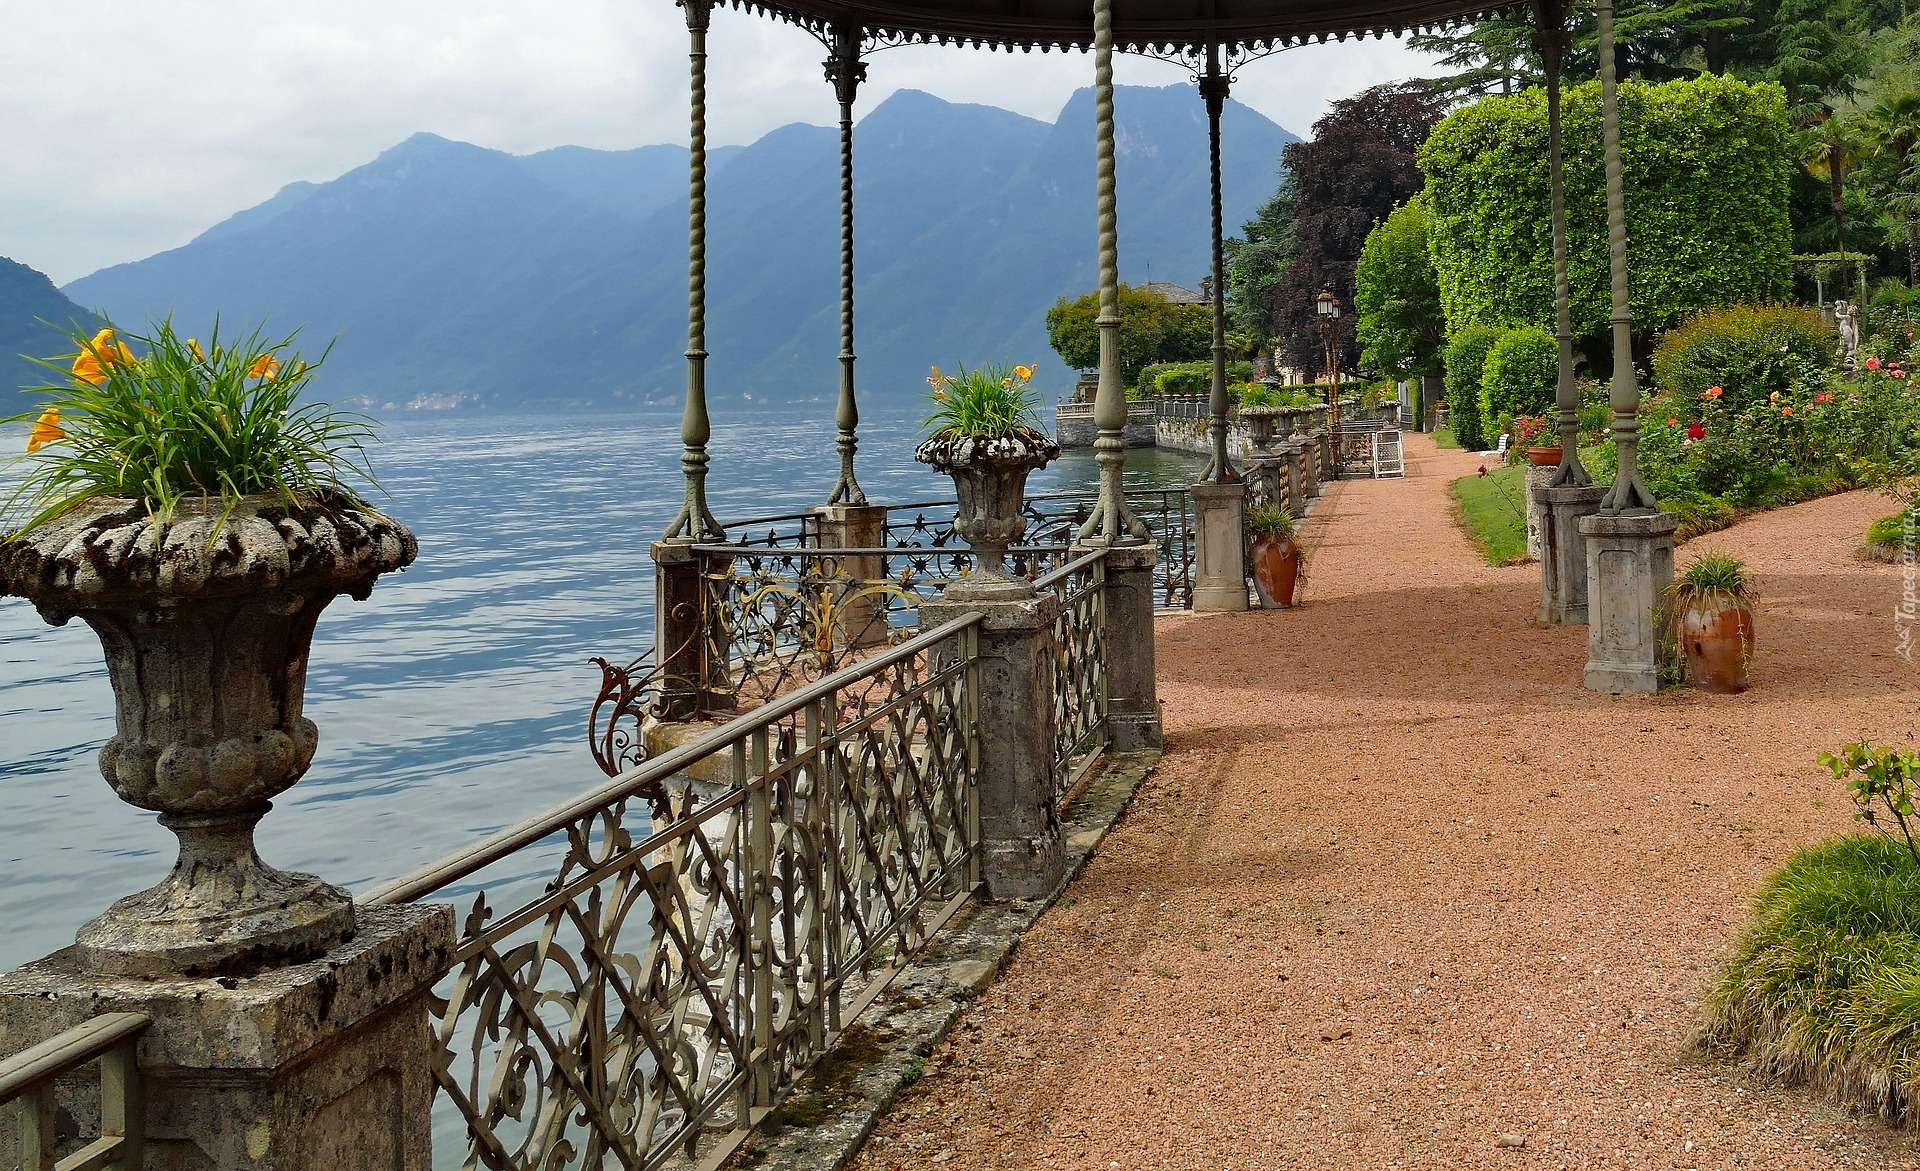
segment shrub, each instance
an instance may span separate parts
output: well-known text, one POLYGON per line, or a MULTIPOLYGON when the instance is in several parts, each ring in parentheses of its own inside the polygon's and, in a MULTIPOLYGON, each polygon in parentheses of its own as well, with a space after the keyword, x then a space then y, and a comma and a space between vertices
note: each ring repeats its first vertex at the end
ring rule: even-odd
MULTIPOLYGON (((1206 394, 1211 392, 1212 364, 1210 356, 1207 360, 1155 363, 1142 368, 1136 384, 1140 397, 1149 397, 1155 394, 1206 394)), ((1226 371, 1228 385, 1249 381, 1252 374, 1252 362, 1241 360, 1228 360, 1226 371)))
POLYGON ((1361 360, 1401 378, 1438 373, 1446 330, 1429 244, 1430 214, 1418 197, 1396 209, 1373 229, 1362 247, 1355 273, 1355 308, 1358 314, 1357 339, 1365 348, 1361 360))
POLYGON ((1450 340, 1445 356, 1446 373, 1445 378, 1450 428, 1457 442, 1466 450, 1485 449, 1486 443, 1480 406, 1483 371, 1489 352, 1504 331, 1490 326, 1472 325, 1463 329, 1450 340))
MULTIPOLYGON (((1631 308, 1638 330, 1663 330, 1693 312, 1727 303, 1780 301, 1792 291, 1789 189, 1795 173, 1784 92, 1776 85, 1705 75, 1661 84, 1626 82, 1620 88, 1627 226, 1631 247, 1631 308)), ((1436 275, 1445 318, 1455 333, 1466 323, 1542 322, 1553 319, 1553 279, 1544 92, 1536 88, 1519 95, 1486 98, 1443 119, 1420 150, 1436 275)), ((1581 338, 1604 335, 1611 311, 1599 86, 1591 82, 1568 89, 1564 105, 1569 272, 1574 330, 1581 338)))
POLYGON ((1507 420, 1520 416, 1544 414, 1555 406, 1558 363, 1558 344, 1553 335, 1535 325, 1509 331, 1498 339, 1487 352, 1482 375, 1480 401, 1483 424, 1507 420))
POLYGON ((1896 1122, 1905 1117, 1920 1089, 1920 1031, 1913 1028, 1920 985, 1920 872, 1904 843, 1881 836, 1851 835, 1798 852, 1764 880, 1753 904, 1753 924, 1739 942, 1707 1005, 1708 1014, 1694 1040, 1701 1049, 1725 1058, 1743 1059, 1790 1082, 1809 1082, 1896 1122))
POLYGON ((1866 544, 1878 549, 1895 550, 1902 548, 1920 528, 1920 512, 1909 509, 1876 520, 1869 526, 1866 536, 1866 544))
POLYGON ((1838 346, 1837 336, 1816 310, 1800 307, 1742 305, 1699 313, 1662 336, 1652 361, 1657 382, 1681 401, 1700 399, 1712 385, 1724 388, 1723 406, 1737 411, 1789 389, 1812 370, 1824 369, 1834 361, 1838 346))

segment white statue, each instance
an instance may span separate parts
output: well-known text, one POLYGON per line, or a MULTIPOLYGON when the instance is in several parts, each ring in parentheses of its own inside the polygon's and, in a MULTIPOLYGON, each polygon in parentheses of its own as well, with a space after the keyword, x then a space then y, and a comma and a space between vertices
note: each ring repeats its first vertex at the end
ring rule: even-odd
POLYGON ((1835 325, 1839 334, 1843 355, 1849 358, 1857 354, 1861 344, 1861 320, 1858 306, 1843 300, 1836 300, 1833 305, 1835 325))

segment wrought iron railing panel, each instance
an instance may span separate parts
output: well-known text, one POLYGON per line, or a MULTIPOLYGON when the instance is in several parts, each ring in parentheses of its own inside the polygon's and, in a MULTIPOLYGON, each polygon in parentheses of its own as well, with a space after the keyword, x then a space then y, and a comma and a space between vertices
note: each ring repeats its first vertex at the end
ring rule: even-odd
POLYGON ((1107 741, 1107 661, 1105 651, 1105 551, 1084 556, 1035 581, 1039 589, 1053 592, 1060 604, 1054 623, 1055 663, 1053 694, 1055 734, 1053 775, 1055 804, 1062 804, 1072 795, 1080 779, 1098 758, 1107 741))
POLYGON ((375 904, 472 893, 450 973, 435 989, 433 1030, 444 1051, 439 1087, 466 1126, 464 1166, 552 1171, 613 1165, 648 1169, 726 1149, 831 1043, 874 984, 874 964, 920 945, 932 910, 965 895, 978 879, 976 615, 966 617, 874 654, 868 661, 784 696, 575 800, 367 896, 375 904), (543 849, 559 852, 544 883, 494 879, 543 849))

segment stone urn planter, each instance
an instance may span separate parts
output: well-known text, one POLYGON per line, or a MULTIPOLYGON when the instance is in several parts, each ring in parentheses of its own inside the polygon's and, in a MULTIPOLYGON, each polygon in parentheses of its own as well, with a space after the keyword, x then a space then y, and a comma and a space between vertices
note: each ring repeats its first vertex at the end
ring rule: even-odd
POLYGON ((272 494, 232 500, 183 501, 170 524, 154 522, 140 501, 99 499, 0 545, 0 593, 25 597, 54 626, 79 616, 100 636, 116 705, 116 733, 99 754, 100 771, 122 801, 154 811, 179 840, 179 861, 160 885, 121 899, 77 933, 78 959, 88 970, 125 975, 240 975, 313 959, 354 935, 351 896, 313 876, 279 871, 262 863, 253 846, 254 829, 274 798, 302 778, 316 752, 317 728, 301 714, 310 642, 321 611, 341 593, 364 600, 378 575, 409 565, 418 553, 413 533, 393 519, 344 504, 289 510, 272 494))
POLYGON ((915 459, 954 479, 958 500, 955 530, 977 555, 974 571, 947 589, 946 596, 956 600, 989 600, 1031 597, 1032 584, 1005 571, 1005 550, 1019 539, 1026 527, 1023 505, 1025 483, 1032 472, 1043 467, 1059 455, 1059 444, 1041 432, 1024 431, 991 437, 937 434, 921 442, 913 452, 915 459))
POLYGON ((1250 445, 1255 453, 1261 456, 1270 455, 1278 439, 1284 437, 1277 432, 1278 424, 1289 419, 1287 407, 1255 406, 1240 408, 1239 416, 1248 424, 1250 445))

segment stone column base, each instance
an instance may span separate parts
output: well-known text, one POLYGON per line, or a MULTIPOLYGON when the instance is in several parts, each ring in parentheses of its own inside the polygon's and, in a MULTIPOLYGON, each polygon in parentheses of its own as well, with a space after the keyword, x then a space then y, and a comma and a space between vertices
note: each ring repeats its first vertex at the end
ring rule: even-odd
MULTIPOLYGON (((881 555, 862 554, 840 558, 837 571, 861 584, 845 587, 834 608, 833 635, 835 646, 861 648, 885 645, 890 633, 887 615, 887 598, 870 585, 886 576, 881 555)), ((884 546, 885 507, 872 505, 835 505, 818 507, 818 548, 876 549, 884 546)))
MULTIPOLYGON (((1151 543, 1109 548, 1105 563, 1105 595, 1108 716, 1113 752, 1135 752, 1162 748, 1164 740, 1155 680, 1154 571, 1158 553, 1151 543)), ((1078 558, 1092 549, 1077 545, 1069 555, 1078 558)))
POLYGON ((1638 515, 1595 514, 1578 520, 1578 529, 1585 541, 1589 591, 1589 658, 1584 674, 1586 687, 1613 694, 1657 692, 1666 590, 1673 580, 1673 536, 1678 519, 1670 513, 1638 515))
POLYGON ((985 616, 978 635, 980 660, 976 706, 979 735, 979 812, 982 847, 982 876, 991 899, 1047 898, 1057 889, 1065 875, 1065 854, 1054 797, 1055 712, 1053 694, 1056 665, 1054 623, 1059 611, 1058 599, 1051 592, 1022 599, 996 601, 942 600, 924 603, 919 611, 923 629, 930 629, 974 611, 985 616))
MULTIPOLYGON (((272 1171, 432 1171, 430 1112, 439 1054, 429 1023, 428 991, 447 970, 453 945, 453 914, 446 905, 358 906, 358 934, 319 960, 242 979, 116 977, 79 970, 71 947, 0 977, 0 1054, 11 1055, 106 1012, 141 1012, 153 1018, 138 1042, 138 1064, 146 1084, 146 1168, 272 1171)), ((63 1121, 98 1120, 100 1075, 92 1065, 58 1081, 54 1092, 63 1121)), ((13 1111, 0 1120, 0 1150, 18 1150, 13 1111)), ((60 1135, 56 1145, 70 1150, 74 1135, 60 1135)))
POLYGON ((1244 523, 1247 506, 1247 486, 1243 483, 1196 483, 1192 487, 1197 548, 1196 549, 1192 609, 1198 613, 1241 612, 1249 608, 1244 549, 1244 523))
POLYGON ((1586 625, 1589 611, 1586 547, 1578 526, 1579 519, 1596 513, 1606 490, 1603 486, 1560 488, 1542 488, 1535 491, 1540 511, 1540 554, 1542 581, 1539 622, 1556 625, 1586 625))

